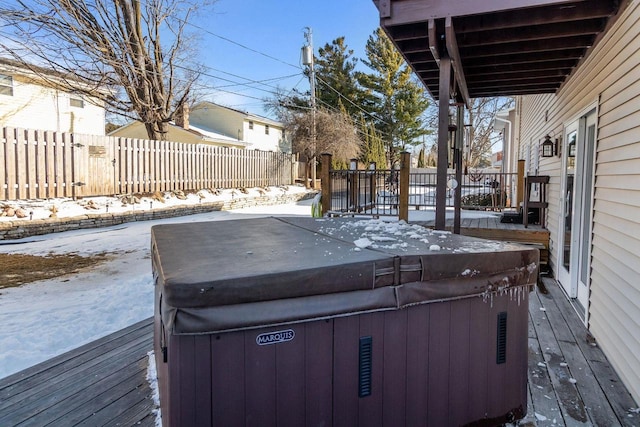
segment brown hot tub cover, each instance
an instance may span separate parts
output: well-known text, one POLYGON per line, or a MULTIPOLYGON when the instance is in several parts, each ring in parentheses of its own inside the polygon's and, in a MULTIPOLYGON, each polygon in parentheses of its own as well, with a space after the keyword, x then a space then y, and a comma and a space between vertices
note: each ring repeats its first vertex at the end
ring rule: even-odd
POLYGON ((516 299, 537 280, 538 250, 524 246, 483 240, 436 231, 404 223, 373 220, 293 218, 273 218, 153 226, 152 231, 153 268, 157 295, 164 326, 171 334, 201 334, 269 326, 376 311, 393 310, 417 304, 476 296, 491 299, 494 294, 510 293, 516 299))

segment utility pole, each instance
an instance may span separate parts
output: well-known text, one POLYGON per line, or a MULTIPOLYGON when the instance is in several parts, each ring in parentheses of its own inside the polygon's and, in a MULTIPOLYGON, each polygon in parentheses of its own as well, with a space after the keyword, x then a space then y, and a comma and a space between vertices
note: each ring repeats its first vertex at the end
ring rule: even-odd
POLYGON ((315 155, 316 145, 316 82, 314 62, 314 54, 312 30, 310 27, 306 27, 305 38, 307 43, 303 48, 303 65, 309 66, 310 98, 312 121, 312 125, 311 134, 313 157, 309 160, 311 164, 311 188, 316 189, 316 159, 315 155))

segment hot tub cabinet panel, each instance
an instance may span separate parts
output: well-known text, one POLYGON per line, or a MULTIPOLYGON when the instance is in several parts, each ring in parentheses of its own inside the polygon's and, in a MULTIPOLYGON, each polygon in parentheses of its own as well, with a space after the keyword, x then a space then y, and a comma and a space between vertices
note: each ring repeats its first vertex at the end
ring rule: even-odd
POLYGON ((155 226, 152 232, 156 286, 155 347, 164 426, 378 426, 499 425, 525 416, 527 394, 528 292, 537 275, 537 250, 427 231, 419 239, 420 230, 406 225, 385 232, 398 240, 384 239, 384 230, 367 231, 375 221, 367 223, 336 220, 286 220, 271 218, 194 225, 189 240, 174 239, 185 232, 178 226, 155 226), (291 283, 295 296, 287 297, 281 278, 262 284, 273 292, 274 300, 260 285, 264 277, 259 264, 244 269, 237 264, 236 288, 223 285, 224 305, 216 305, 215 295, 206 295, 207 303, 180 300, 176 295, 195 298, 202 288, 215 294, 217 268, 235 261, 222 255, 203 264, 192 263, 189 268, 203 271, 181 272, 175 257, 165 264, 165 257, 189 248, 191 242, 205 253, 218 228, 252 230, 251 241, 216 241, 217 245, 239 244, 234 254, 261 252, 262 236, 256 229, 284 230, 298 249, 268 246, 283 256, 287 251, 311 249, 291 265, 266 267, 285 276, 300 277, 299 272, 320 261, 305 259, 310 255, 325 258, 316 272, 326 282, 335 281, 329 294, 311 284, 312 291, 303 289, 307 283, 291 283), (353 242, 364 236, 377 237, 379 244, 357 249, 353 242), (171 306, 164 298, 167 281, 176 289, 171 306), (438 276, 432 280, 403 282, 417 278, 423 278, 427 269, 438 276), (324 243, 320 252, 313 254, 318 238, 324 243), (193 242, 200 233, 208 244, 193 242), (349 273, 351 277, 333 276, 335 271, 349 273), (199 283, 190 283, 183 277, 198 278, 199 283), (428 266, 436 258, 439 266, 428 266), (431 242, 440 243, 437 252, 431 242), (356 276, 354 287, 348 284, 356 276), (238 291, 240 286, 250 294, 238 291))

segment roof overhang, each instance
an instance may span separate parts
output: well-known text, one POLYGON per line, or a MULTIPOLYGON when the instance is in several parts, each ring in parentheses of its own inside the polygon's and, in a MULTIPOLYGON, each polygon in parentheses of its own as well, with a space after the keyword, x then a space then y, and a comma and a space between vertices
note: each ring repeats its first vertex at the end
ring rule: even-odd
POLYGON ((435 99, 439 99, 439 60, 444 54, 450 58, 454 76, 451 80, 451 92, 457 100, 467 102, 471 98, 491 96, 509 96, 542 93, 553 93, 557 91, 630 0, 495 0, 489 1, 467 0, 373 0, 379 10, 382 27, 435 99))

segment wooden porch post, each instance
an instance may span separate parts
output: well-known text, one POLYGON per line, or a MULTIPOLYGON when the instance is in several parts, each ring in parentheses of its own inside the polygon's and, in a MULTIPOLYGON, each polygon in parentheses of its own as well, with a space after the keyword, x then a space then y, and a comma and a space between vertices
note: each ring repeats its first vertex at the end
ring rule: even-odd
POLYGON ((448 142, 449 108, 451 69, 451 62, 448 56, 443 55, 440 59, 439 90, 439 106, 437 170, 435 230, 445 230, 446 224, 446 202, 448 158, 448 142))
POLYGON ((405 151, 401 153, 401 164, 399 186, 400 193, 399 196, 399 220, 403 220, 408 222, 409 189, 410 161, 410 153, 405 151))
POLYGON ((457 105, 457 123, 456 138, 454 146, 455 148, 455 178, 457 182, 457 186, 454 191, 454 225, 453 230, 454 234, 460 234, 461 230, 461 208, 462 186, 462 157, 464 142, 464 105, 457 105))
POLYGON ((322 166, 321 177, 321 194, 322 216, 325 216, 329 210, 331 210, 332 185, 330 172, 332 160, 332 154, 323 153, 321 157, 322 161, 321 168, 322 166))
POLYGON ((519 209, 524 198, 524 180, 525 164, 525 160, 518 160, 517 171, 517 191, 516 208, 519 209))

